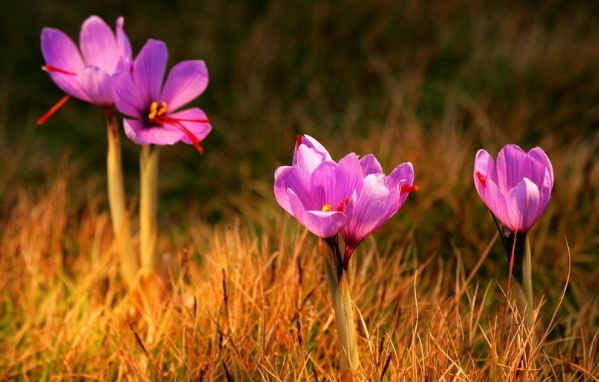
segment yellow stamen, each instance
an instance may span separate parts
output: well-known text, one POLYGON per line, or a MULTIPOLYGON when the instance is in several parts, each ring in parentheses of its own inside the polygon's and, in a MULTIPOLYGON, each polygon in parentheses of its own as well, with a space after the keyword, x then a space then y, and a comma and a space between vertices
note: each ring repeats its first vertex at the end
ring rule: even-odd
POLYGON ((321 210, 324 211, 331 211, 333 209, 331 204, 326 204, 322 206, 321 210))
POLYGON ((153 121, 158 118, 163 116, 167 113, 168 105, 166 102, 161 102, 160 105, 155 101, 153 101, 150 106, 150 111, 148 115, 148 120, 153 121))
POLYGON ((150 108, 150 112, 148 116, 149 120, 152 120, 156 118, 157 113, 157 109, 158 105, 155 101, 151 103, 150 108))

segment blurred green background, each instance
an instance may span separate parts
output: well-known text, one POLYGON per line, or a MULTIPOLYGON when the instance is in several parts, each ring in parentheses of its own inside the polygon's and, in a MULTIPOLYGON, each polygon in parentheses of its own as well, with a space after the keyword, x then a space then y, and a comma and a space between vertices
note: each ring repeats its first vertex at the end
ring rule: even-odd
MULTIPOLYGON (((183 59, 205 59, 211 75, 208 90, 192 104, 206 110, 214 129, 204 143, 205 155, 199 156, 191 146, 178 145, 162 149, 161 174, 161 200, 175 214, 198 202, 208 221, 219 221, 223 215, 241 209, 238 197, 260 196, 271 180, 275 167, 288 162, 296 133, 310 133, 326 144, 337 157, 354 149, 357 141, 377 133, 397 112, 416 120, 423 133, 448 123, 465 133, 464 150, 471 152, 483 146, 491 150, 511 141, 530 148, 548 136, 564 144, 579 139, 597 140, 599 109, 599 2, 445 0, 441 1, 194 1, 75 1, 4 0, 0 23, 3 52, 0 69, 0 147, 4 164, 0 193, 5 199, 15 184, 38 184, 70 162, 85 179, 95 178, 102 185, 105 156, 105 131, 102 113, 92 106, 73 99, 44 126, 36 126, 35 121, 63 95, 40 68, 43 64, 38 40, 43 26, 60 28, 76 40, 82 20, 95 13, 112 25, 121 14, 136 54, 148 37, 165 41, 170 49, 169 67, 183 59)), ((129 188, 133 195, 137 186, 137 161, 139 148, 127 141, 123 147, 129 188)))

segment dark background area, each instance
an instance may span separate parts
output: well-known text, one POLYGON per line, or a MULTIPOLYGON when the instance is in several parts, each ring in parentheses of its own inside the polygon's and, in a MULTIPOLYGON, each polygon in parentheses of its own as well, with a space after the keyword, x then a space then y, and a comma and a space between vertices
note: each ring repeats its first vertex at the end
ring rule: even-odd
MULTIPOLYGON (((19 162, 6 171, 0 193, 5 198, 10 184, 38 184, 50 168, 58 171, 61 160, 73 161, 82 174, 102 179, 105 157, 105 131, 102 113, 95 107, 73 99, 44 126, 36 126, 35 120, 63 96, 41 68, 43 63, 38 40, 44 25, 61 29, 77 41, 81 22, 91 14, 99 15, 112 26, 117 16, 125 16, 125 28, 136 54, 148 37, 165 41, 170 49, 169 67, 183 59, 204 59, 211 75, 208 90, 193 103, 208 113, 214 129, 205 141, 205 155, 200 157, 191 146, 179 145, 163 148, 161 164, 161 199, 175 211, 187 208, 193 199, 201 199, 206 216, 213 222, 237 208, 228 198, 255 192, 255 181, 268 185, 276 166, 287 163, 295 134, 309 133, 330 144, 332 153, 339 155, 384 124, 400 97, 404 113, 413 116, 424 133, 446 123, 449 107, 461 111, 452 124, 473 139, 464 143, 464 151, 512 142, 531 147, 548 135, 565 144, 578 139, 596 140, 599 121, 599 2, 581 2, 409 1, 285 1, 123 1, 109 0, 93 2, 6 0, 0 18, 2 57, 0 68, 0 137, 4 160, 19 162)), ((128 188, 136 192, 138 147, 123 137, 128 188)))

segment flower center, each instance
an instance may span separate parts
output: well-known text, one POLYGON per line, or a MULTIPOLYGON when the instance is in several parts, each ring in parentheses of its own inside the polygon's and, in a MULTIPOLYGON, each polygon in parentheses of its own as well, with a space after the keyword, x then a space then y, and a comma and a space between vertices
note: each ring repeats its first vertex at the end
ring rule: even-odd
POLYGON ((153 101, 150 105, 148 116, 149 122, 159 125, 169 125, 178 129, 186 135, 200 154, 203 154, 203 148, 200 144, 200 139, 185 126, 183 122, 200 123, 209 123, 208 119, 194 119, 178 118, 167 114, 168 108, 168 102, 159 102, 153 101))
POLYGON ((336 208, 335 208, 330 204, 325 204, 321 207, 321 211, 329 211, 344 212, 345 208, 349 203, 350 202, 350 198, 345 198, 341 203, 340 202, 336 208))
POLYGON ((149 121, 157 123, 161 123, 160 120, 161 117, 165 116, 168 108, 168 103, 164 102, 159 103, 155 101, 153 101, 150 106, 150 110, 148 116, 149 121))
POLYGON ((477 177, 483 186, 487 185, 486 184, 487 178, 478 171, 477 170, 476 175, 477 177))

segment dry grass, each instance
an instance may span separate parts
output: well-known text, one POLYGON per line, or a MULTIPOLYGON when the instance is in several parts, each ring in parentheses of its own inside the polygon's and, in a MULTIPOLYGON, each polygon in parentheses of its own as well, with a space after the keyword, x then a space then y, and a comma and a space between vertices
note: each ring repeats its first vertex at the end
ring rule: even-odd
MULTIPOLYGON (((82 185, 80 173, 65 161, 58 174, 49 178, 47 189, 16 189, 14 206, 5 210, 0 248, 3 255, 1 317, 2 354, 0 364, 1 380, 257 380, 278 381, 335 379, 337 356, 336 333, 320 256, 314 239, 273 203, 269 184, 256 181, 253 187, 262 197, 247 205, 245 214, 213 227, 203 224, 200 217, 190 212, 189 221, 164 232, 159 246, 168 252, 173 285, 167 298, 144 310, 136 297, 127 294, 117 272, 117 259, 106 212, 98 206, 103 197, 93 179, 82 185), (85 201, 79 211, 71 207, 75 187, 87 189, 85 201)), ((507 271, 490 219, 473 194, 468 175, 472 156, 459 150, 464 138, 455 129, 425 133, 414 127, 415 121, 404 121, 401 131, 391 124, 378 136, 364 141, 357 151, 378 153, 387 167, 405 157, 415 162, 421 190, 410 199, 397 216, 372 238, 362 244, 351 263, 353 297, 363 317, 359 322, 363 378, 369 380, 436 381, 496 381, 537 380, 590 381, 599 379, 599 301, 591 289, 597 278, 586 261, 596 267, 596 258, 584 253, 585 242, 593 238, 593 230, 568 231, 559 215, 575 223, 586 217, 571 200, 586 193, 582 174, 566 174, 570 157, 584 162, 597 148, 580 150, 582 143, 557 151, 549 144, 545 146, 554 162, 558 179, 569 178, 568 187, 557 186, 551 208, 532 234, 536 261, 533 269, 537 301, 541 306, 535 337, 542 340, 532 354, 526 351, 528 337, 503 294, 507 271), (423 237, 432 229, 451 231, 447 242, 423 237), (527 369, 517 372, 522 357, 534 357, 535 380, 527 369), (405 142, 396 152, 382 142, 405 142), (429 157, 420 156, 429 147, 429 157)), ((588 196, 590 204, 597 202, 597 195, 588 196)))
MULTIPOLYGON (((399 213, 359 247, 351 261, 352 295, 361 314, 359 347, 365 381, 599 381, 599 237, 597 220, 599 165, 599 80, 596 5, 545 1, 535 5, 459 0, 435 2, 432 8, 419 1, 391 2, 290 2, 288 7, 274 1, 255 8, 240 2, 176 1, 167 8, 148 1, 134 11, 113 0, 102 2, 107 20, 117 11, 126 15, 128 31, 138 49, 142 35, 165 39, 175 59, 205 58, 211 71, 211 87, 201 102, 214 124, 203 158, 184 147, 165 149, 161 164, 160 251, 165 254, 172 282, 167 297, 143 307, 137 295, 128 294, 121 279, 106 206, 101 116, 92 108, 74 102, 42 130, 32 126, 36 118, 58 97, 56 88, 39 71, 40 57, 29 58, 22 46, 37 46, 41 26, 70 22, 69 33, 94 9, 76 11, 59 0, 46 8, 35 32, 7 46, 0 95, 0 369, 0 380, 45 381, 135 381, 139 380, 314 381, 336 380, 338 358, 335 325, 317 241, 277 206, 272 195, 272 174, 277 166, 288 162, 296 133, 310 133, 328 147, 336 159, 350 151, 375 154, 387 170, 404 161, 413 162, 420 191, 411 195, 399 213), (539 307, 534 348, 505 296, 508 266, 489 214, 476 194, 472 182, 472 161, 478 147, 494 152, 508 142, 544 148, 554 164, 556 184, 549 208, 531 233, 535 298, 539 307)), ((124 150, 132 209, 136 212, 137 148, 127 143, 124 150)), ((18 30, 25 18, 12 15, 2 27, 18 30)), ((35 8, 25 0, 14 5, 14 11, 35 8)))

